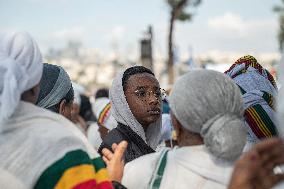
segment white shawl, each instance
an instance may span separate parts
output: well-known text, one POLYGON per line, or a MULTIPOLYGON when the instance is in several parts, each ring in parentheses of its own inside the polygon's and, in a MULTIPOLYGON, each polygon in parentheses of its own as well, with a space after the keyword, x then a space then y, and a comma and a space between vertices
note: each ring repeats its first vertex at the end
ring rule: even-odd
POLYGON ((21 101, 16 109, 14 114, 5 125, 2 124, 3 131, 0 135, 0 168, 4 169, 12 174, 29 188, 32 188, 44 170, 56 161, 60 159, 68 152, 80 149, 86 151, 89 155, 91 159, 98 156, 83 134, 69 121, 67 119, 60 115, 36 106, 32 104, 21 101))
MULTIPOLYGON (((229 183, 232 171, 232 165, 226 162, 222 162, 221 160, 217 160, 208 153, 203 145, 196 146, 177 148, 169 151, 166 165, 160 187, 164 189, 186 189, 190 188, 207 189, 225 189, 229 183)), ((129 189, 136 189, 134 188, 144 189, 148 188, 151 179, 158 162, 161 153, 153 153, 139 158, 130 162, 125 166, 122 184, 126 186, 129 189)))

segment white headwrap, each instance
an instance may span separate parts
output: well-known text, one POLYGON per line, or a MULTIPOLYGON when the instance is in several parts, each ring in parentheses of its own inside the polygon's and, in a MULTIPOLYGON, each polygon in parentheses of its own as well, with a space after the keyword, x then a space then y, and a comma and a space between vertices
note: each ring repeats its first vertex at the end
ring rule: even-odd
POLYGON ((231 161, 237 159, 241 153, 246 142, 246 131, 244 127, 243 116, 243 104, 241 94, 239 88, 234 84, 233 80, 221 73, 215 71, 203 70, 194 70, 196 71, 191 71, 179 78, 174 85, 170 98, 170 104, 171 110, 184 128, 192 132, 200 134, 204 140, 205 147, 216 157, 231 161))
POLYGON ((123 89, 122 83, 123 73, 119 73, 113 81, 112 86, 110 90, 111 110, 111 112, 116 121, 130 127, 133 131, 139 135, 151 148, 155 150, 159 142, 161 134, 161 118, 160 118, 155 122, 149 125, 148 130, 147 128, 146 134, 144 131, 142 126, 136 119, 132 113, 126 100, 126 98, 123 89))
POLYGON ((41 53, 36 43, 29 34, 25 33, 18 33, 14 34, 6 35, 0 37, 0 103, 0 123, 6 120, 12 115, 20 100, 21 94, 25 91, 37 85, 40 81, 42 73, 43 66, 41 53))
POLYGON ((117 126, 117 123, 111 114, 110 107, 110 100, 107 98, 98 98, 97 100, 96 98, 93 104, 93 112, 94 112, 97 119, 97 122, 102 124, 104 126, 109 130, 111 130, 117 126))
POLYGON ((72 82, 72 84, 74 92, 74 103, 78 105, 79 105, 80 108, 81 103, 81 99, 80 95, 85 93, 85 90, 83 86, 74 82, 72 82))

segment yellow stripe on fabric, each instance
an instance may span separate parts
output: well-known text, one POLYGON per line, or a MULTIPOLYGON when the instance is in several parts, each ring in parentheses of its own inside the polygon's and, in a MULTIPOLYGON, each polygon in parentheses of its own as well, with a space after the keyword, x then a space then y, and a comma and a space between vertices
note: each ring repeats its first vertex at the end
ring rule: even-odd
POLYGON ((70 189, 79 184, 84 182, 95 178, 95 173, 93 165, 80 165, 68 169, 65 171, 63 175, 58 182, 55 187, 55 189, 70 189))
POLYGON ((264 133, 266 136, 272 136, 272 135, 268 129, 267 128, 265 124, 262 120, 257 112, 252 108, 250 108, 250 110, 254 116, 252 116, 256 119, 260 126, 260 128, 264 133))
POLYGON ((105 118, 107 113, 109 112, 111 104, 110 106, 110 103, 108 103, 102 111, 99 116, 98 122, 101 124, 103 124, 105 118))
POLYGON ((265 124, 262 120, 259 115, 256 111, 255 109, 251 108, 250 109, 250 110, 257 123, 259 124, 259 128, 261 129, 265 136, 272 136, 272 135, 268 129, 266 128, 265 124))
POLYGON ((267 133, 264 131, 262 125, 261 127, 262 124, 258 119, 256 115, 255 116, 252 108, 249 108, 245 111, 247 111, 257 124, 257 126, 266 137, 267 133))
POLYGON ((102 169, 100 169, 95 175, 96 182, 99 184, 100 183, 106 181, 110 181, 107 170, 104 168, 102 169))
POLYGON ((262 127, 266 130, 268 135, 266 135, 272 137, 273 136, 266 124, 261 118, 260 114, 254 109, 253 110, 256 114, 257 115, 259 120, 261 121, 262 125, 262 127))

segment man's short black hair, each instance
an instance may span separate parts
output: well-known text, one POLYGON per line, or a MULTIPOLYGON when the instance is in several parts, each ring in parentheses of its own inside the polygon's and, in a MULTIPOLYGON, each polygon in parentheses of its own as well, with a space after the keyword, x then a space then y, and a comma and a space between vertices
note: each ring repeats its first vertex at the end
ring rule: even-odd
POLYGON ((100 88, 102 89, 98 89, 95 95, 95 99, 104 97, 109 98, 109 89, 107 88, 100 88))
POLYGON ((127 84, 128 79, 133 75, 144 73, 147 73, 152 75, 155 76, 153 72, 149 69, 145 67, 141 66, 135 66, 131 67, 125 70, 124 74, 123 72, 122 83, 123 89, 125 92, 125 88, 127 84))

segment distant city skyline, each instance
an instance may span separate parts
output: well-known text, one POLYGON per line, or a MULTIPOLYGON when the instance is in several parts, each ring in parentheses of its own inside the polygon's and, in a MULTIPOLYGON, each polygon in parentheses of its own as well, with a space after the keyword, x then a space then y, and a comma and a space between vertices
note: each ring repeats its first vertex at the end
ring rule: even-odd
MULTIPOLYGON (((49 48, 62 48, 67 45, 68 41, 77 41, 81 42, 83 47, 94 49, 103 56, 109 56, 116 51, 123 56, 137 57, 139 52, 139 41, 146 30, 148 25, 152 25, 154 30, 154 50, 155 55, 167 56, 167 39, 169 12, 168 8, 164 0, 111 0, 107 1, 87 0, 0 0, 0 32, 19 30, 25 30, 32 34, 37 41, 43 52, 47 53, 49 48)), ((191 22, 177 23, 175 34, 175 40, 180 56, 187 55, 192 48, 194 54, 216 54, 220 53, 257 54, 263 54, 274 56, 278 54, 278 43, 277 39, 278 21, 278 15, 272 11, 273 6, 281 4, 281 0, 203 0, 200 6, 193 10, 195 16, 191 22)))

